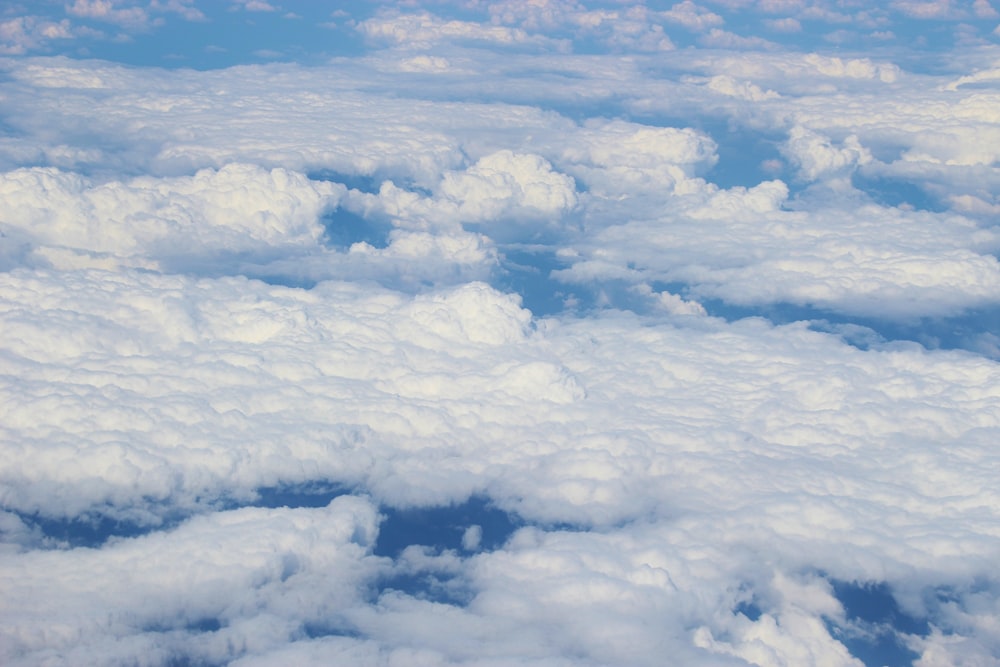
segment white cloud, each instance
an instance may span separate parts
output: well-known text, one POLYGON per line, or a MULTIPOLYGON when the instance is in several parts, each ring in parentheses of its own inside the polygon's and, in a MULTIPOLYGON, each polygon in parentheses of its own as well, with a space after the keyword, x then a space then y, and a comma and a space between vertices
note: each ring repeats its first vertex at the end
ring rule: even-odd
POLYGON ((787 17, 779 19, 766 19, 764 22, 768 27, 777 32, 789 33, 796 33, 802 30, 801 24, 797 19, 787 17))
POLYGON ((842 176, 862 165, 870 163, 873 159, 870 151, 861 145, 857 137, 853 135, 847 137, 839 148, 833 145, 828 138, 804 128, 797 126, 790 130, 789 139, 783 148, 786 157, 799 166, 801 177, 811 181, 821 177, 842 176))
POLYGON ((502 219, 516 211, 536 218, 558 216, 576 205, 575 183, 571 177, 553 171, 550 163, 538 155, 516 154, 510 151, 501 151, 483 157, 465 171, 460 172, 450 171, 445 173, 439 188, 440 194, 457 205, 457 214, 461 220, 475 222, 502 219))
POLYGON ((150 1, 150 8, 156 11, 163 12, 175 13, 179 15, 184 19, 190 21, 205 21, 206 17, 201 11, 193 6, 196 0, 155 0, 150 1))
POLYGON ((150 18, 146 10, 138 6, 125 6, 112 0, 74 0, 73 5, 67 5, 66 10, 68 14, 81 18, 95 19, 109 22, 133 29, 142 29, 147 28, 150 18))
POLYGON ((552 40, 539 36, 533 36, 523 30, 499 25, 486 25, 474 22, 455 20, 445 20, 426 12, 419 14, 387 13, 363 21, 358 24, 358 28, 368 39, 381 40, 411 48, 425 48, 437 42, 454 40, 480 42, 504 45, 526 44, 553 45, 552 40))
POLYGON ((301 175, 279 169, 269 171, 249 165, 230 165, 218 171, 204 169, 193 176, 164 180, 140 177, 128 182, 89 183, 78 175, 47 168, 23 169, 0 176, 0 190, 9 208, 2 225, 5 232, 32 244, 36 256, 56 265, 67 260, 79 266, 94 262, 107 267, 108 262, 149 267, 178 268, 198 257, 223 253, 267 253, 281 247, 308 248, 317 244, 323 232, 319 217, 326 210, 334 208, 346 188, 309 181, 301 175))
POLYGON ((529 30, 549 29, 583 21, 591 13, 581 4, 572 0, 501 0, 489 3, 487 9, 493 22, 508 25, 517 24, 529 30))
MULTIPOLYGON (((663 14, 651 11, 639 3, 617 9, 591 8, 571 0, 505 0, 489 4, 488 10, 494 24, 519 25, 522 29, 534 31, 542 29, 597 39, 610 48, 646 52, 662 52, 672 50, 674 46, 659 21, 663 14)), ((689 18, 680 8, 681 18, 689 18)), ((707 13, 702 20, 710 20, 707 13)))
MULTIPOLYGON (((351 245, 339 268, 333 271, 325 267, 318 267, 306 276, 358 279, 365 278, 384 285, 415 291, 426 288, 428 284, 444 286, 479 280, 488 280, 497 269, 499 262, 495 245, 490 239, 481 234, 457 230, 431 232, 400 228, 389 232, 385 248, 377 248, 366 242, 358 242, 351 245)), ((330 258, 321 258, 326 264, 330 258)))
POLYGON ((779 45, 764 38, 755 36, 742 36, 735 33, 717 28, 712 28, 698 40, 702 45, 708 48, 739 50, 775 49, 779 45))
POLYGON ((600 195, 613 196, 623 193, 635 193, 650 189, 669 192, 691 180, 698 171, 706 169, 716 161, 716 146, 710 137, 689 128, 657 127, 619 121, 592 120, 583 125, 571 144, 564 147, 561 159, 571 165, 570 172, 585 183, 590 190, 600 195))
POLYGON ((844 646, 830 634, 820 617, 843 617, 843 611, 839 603, 832 595, 825 581, 800 583, 778 575, 772 585, 781 598, 781 610, 773 615, 767 614, 752 622, 745 618, 735 620, 726 629, 729 640, 717 640, 709 628, 703 626, 695 632, 695 644, 714 653, 737 656, 752 664, 766 665, 793 662, 797 664, 819 664, 848 667, 863 667, 864 663, 850 654, 844 646))
POLYGON ((234 7, 239 7, 247 11, 258 12, 271 12, 278 11, 279 7, 273 5, 265 0, 231 0, 234 7))
POLYGON ((471 525, 463 532, 462 541, 462 548, 468 551, 474 551, 478 549, 481 543, 482 537, 482 527, 478 525, 471 525))
POLYGON ((68 19, 56 22, 33 16, 20 16, 0 22, 0 55, 19 55, 42 48, 51 40, 62 40, 71 38, 74 32, 68 19))
POLYGON ((974 0, 973 5, 973 12, 977 18, 995 18, 1000 17, 1000 13, 994 8, 989 0, 974 0))
POLYGON ((180 654, 212 662, 229 660, 236 653, 255 653, 281 646, 301 635, 306 625, 338 624, 330 614, 330 603, 342 608, 359 602, 382 565, 370 553, 377 530, 376 508, 361 498, 343 497, 320 509, 243 509, 197 517, 170 531, 118 542, 100 550, 82 549, 26 553, 6 558, 0 568, 5 594, 0 610, 3 621, 3 657, 8 664, 30 664, 59 655, 59 664, 119 664, 140 659, 159 665, 180 654), (217 632, 199 632, 192 629, 207 620, 223 625, 217 632))
POLYGON ((707 84, 707 88, 725 95, 745 99, 749 101, 757 102, 778 97, 780 95, 772 90, 765 91, 758 86, 748 81, 739 82, 728 76, 722 75, 718 75, 710 78, 707 84))
POLYGON ((861 203, 841 210, 817 210, 823 200, 790 208, 787 203, 788 190, 784 183, 775 180, 752 188, 696 191, 670 200, 671 213, 655 212, 622 224, 610 225, 575 247, 582 253, 573 265, 554 274, 567 283, 591 284, 602 279, 680 282, 692 285, 694 297, 716 297, 734 303, 790 302, 871 316, 914 316, 918 314, 946 314, 993 303, 1000 280, 1000 265, 989 253, 998 241, 992 232, 979 229, 972 220, 952 214, 913 212, 861 203))
POLYGON ((956 18, 958 11, 954 6, 951 0, 893 0, 891 6, 898 11, 913 18, 924 19, 939 19, 956 18))
POLYGON ((957 91, 959 87, 966 85, 1000 80, 1000 68, 991 68, 975 72, 972 74, 962 76, 955 80, 948 83, 945 87, 946 90, 957 91))
POLYGON ((867 59, 852 59, 845 61, 838 57, 824 57, 817 54, 809 54, 804 57, 804 61, 809 65, 815 67, 818 72, 824 75, 832 77, 841 77, 865 79, 872 79, 877 78, 882 81, 890 83, 896 80, 899 70, 897 66, 890 64, 876 64, 867 59))
POLYGON ((444 72, 449 70, 451 66, 448 60, 444 58, 422 55, 402 60, 399 64, 400 71, 415 72, 444 72))
POLYGON ((484 156, 464 170, 445 170, 431 197, 399 187, 390 181, 383 182, 377 195, 351 192, 347 200, 347 207, 362 210, 366 216, 388 216, 399 229, 390 235, 391 245, 383 252, 364 244, 352 248, 352 252, 381 255, 402 253, 408 255, 421 248, 439 247, 442 242, 449 244, 441 256, 468 263, 497 259, 488 249, 490 238, 505 240, 541 235, 563 229, 564 219, 577 203, 574 178, 553 170, 551 164, 541 156, 504 150, 484 156), (461 230, 461 223, 470 224, 488 233, 489 238, 461 230), (445 235, 433 237, 428 230, 445 235))
POLYGON ((675 5, 660 14, 669 21, 677 23, 692 31, 701 32, 725 23, 723 17, 707 9, 696 4, 690 0, 685 0, 675 5))

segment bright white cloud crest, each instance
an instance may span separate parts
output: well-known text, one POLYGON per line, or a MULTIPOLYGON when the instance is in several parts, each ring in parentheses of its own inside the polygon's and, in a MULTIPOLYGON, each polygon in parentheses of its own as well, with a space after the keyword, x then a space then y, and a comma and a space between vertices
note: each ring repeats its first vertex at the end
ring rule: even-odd
MULTIPOLYGON (((0 273, 0 658, 3 665, 664 665, 998 665, 1000 400, 997 54, 990 3, 898 3, 849 13, 842 3, 639 2, 506 2, 399 4, 303 18, 287 3, 238 2, 225 12, 197 2, 80 2, 0 15, 0 273), (254 45, 286 56, 286 62, 167 69, 115 63, 106 29, 150 38, 204 24, 251 32, 259 15, 302 30, 302 42, 254 45), (950 27, 952 43, 931 30, 936 64, 891 36, 927 19, 950 27), (311 57, 306 23, 362 51, 311 57), (60 39, 101 55, 46 55, 60 39)), ((208 42, 202 54, 238 49, 208 42)))

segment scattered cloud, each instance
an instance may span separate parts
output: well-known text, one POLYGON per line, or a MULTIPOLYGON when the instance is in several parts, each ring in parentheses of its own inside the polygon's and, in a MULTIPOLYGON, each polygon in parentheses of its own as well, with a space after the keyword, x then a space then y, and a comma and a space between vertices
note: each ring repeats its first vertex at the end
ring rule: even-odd
POLYGON ((708 48, 729 49, 739 50, 742 49, 773 49, 778 47, 775 43, 763 38, 754 36, 745 37, 734 33, 717 28, 712 28, 699 40, 702 45, 708 48))
POLYGON ((723 17, 696 4, 690 0, 685 1, 674 5, 668 10, 662 12, 662 16, 669 21, 679 24, 690 30, 697 32, 703 32, 724 23, 723 17))
POLYGON ((55 22, 46 20, 33 16, 22 16, 0 21, 0 55, 20 55, 43 48, 50 42, 54 40, 64 40, 73 38, 73 30, 69 21, 65 19, 55 22))
POLYGON ((280 7, 272 4, 264 0, 231 0, 234 8, 241 8, 246 11, 255 12, 272 12, 279 11, 280 7))
POLYGON ((794 33, 801 32, 802 28, 801 23, 795 18, 785 17, 787 18, 773 19, 765 19, 764 24, 776 32, 789 33, 794 33))
POLYGON ((148 13, 144 8, 137 6, 127 6, 108 0, 74 0, 73 4, 67 6, 67 13, 78 18, 86 18, 113 23, 131 29, 145 29, 151 19, 148 13))
POLYGON ((426 12, 419 14, 385 13, 378 16, 361 22, 357 27, 360 32, 368 38, 414 49, 426 48, 435 43, 452 40, 510 45, 527 44, 544 45, 553 43, 545 37, 532 35, 523 30, 499 25, 486 25, 474 22, 455 20, 445 20, 426 12))

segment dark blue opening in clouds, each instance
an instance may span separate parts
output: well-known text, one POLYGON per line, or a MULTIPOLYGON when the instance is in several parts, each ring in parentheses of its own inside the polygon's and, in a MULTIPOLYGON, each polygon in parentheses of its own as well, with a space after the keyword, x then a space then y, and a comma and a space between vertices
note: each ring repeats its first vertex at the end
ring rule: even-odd
POLYGON ((576 297, 572 286, 563 284, 551 278, 551 272, 565 267, 565 263, 560 261, 549 248, 508 246, 501 248, 501 270, 496 282, 496 288, 517 293, 522 297, 522 305, 536 316, 541 317, 557 314, 566 310, 568 300, 571 304, 576 297))
POLYGON ((343 208, 339 208, 324 216, 323 223, 325 230, 325 240, 328 245, 338 248, 347 249, 355 243, 363 242, 377 248, 385 248, 388 244, 388 235, 392 228, 390 224, 374 221, 343 208))
POLYGON ((744 615, 751 621, 755 622, 759 619, 763 612, 763 611, 757 604, 752 601, 744 601, 737 605, 734 611, 744 615))
POLYGON ((62 517, 49 517, 38 515, 28 515, 16 513, 23 522, 30 527, 37 528, 45 537, 55 541, 58 545, 73 548, 83 547, 98 548, 112 538, 127 538, 136 537, 174 526, 181 520, 176 516, 170 516, 154 526, 144 523, 116 518, 92 512, 70 518, 62 517))
POLYGON ((880 205, 892 207, 910 207, 921 210, 925 210, 938 212, 946 210, 945 206, 931 195, 918 183, 874 175, 867 175, 862 171, 852 176, 852 185, 867 194, 880 205))
POLYGON ((320 481, 302 484, 264 487, 257 490, 257 499, 249 504, 250 506, 274 508, 281 507, 298 508, 305 507, 309 508, 324 507, 337 497, 349 493, 349 490, 341 486, 320 481))
POLYGON ((307 176, 310 180, 325 181, 342 184, 348 188, 362 192, 372 194, 377 193, 384 179, 377 174, 351 174, 329 169, 319 169, 307 172, 307 176))
MULTIPOLYGON (((715 299, 699 299, 709 315, 733 321, 749 317, 761 317, 779 325, 808 320, 816 330, 836 333, 842 336, 845 342, 861 349, 866 349, 890 342, 910 341, 929 349, 961 349, 992 358, 998 358, 997 351, 990 344, 990 337, 1000 328, 1000 308, 994 307, 971 309, 953 316, 898 319, 845 315, 831 310, 786 303, 764 304, 751 307, 731 304, 715 299)), ((685 294, 687 290, 683 286, 670 285, 672 292, 685 294)), ((668 289, 662 284, 654 284, 655 289, 668 289)))
POLYGON ((199 512, 233 510, 241 507, 292 508, 308 508, 325 507, 335 498, 351 491, 345 487, 324 481, 312 481, 307 483, 260 487, 251 498, 215 497, 196 498, 195 505, 182 509, 170 502, 152 502, 141 509, 142 521, 116 516, 99 508, 73 517, 58 517, 14 512, 27 526, 38 529, 44 537, 51 539, 59 546, 74 548, 80 547, 99 548, 112 538, 132 538, 158 531, 169 530, 199 512))
MULTIPOLYGON (((374 550, 375 555, 396 558, 408 547, 420 547, 431 557, 448 550, 467 553, 500 548, 517 528, 523 525, 521 519, 494 506, 485 497, 476 496, 456 505, 402 509, 382 508, 384 518, 374 550), (465 543, 464 538, 471 528, 476 538, 470 543, 465 543)), ((439 603, 462 606, 468 603, 474 594, 462 577, 448 571, 426 570, 411 571, 404 568, 394 571, 379 582, 379 591, 397 591, 419 598, 439 603)))
POLYGON ((782 135, 766 134, 722 120, 713 121, 709 119, 698 128, 710 135, 716 143, 718 160, 705 176, 706 179, 722 188, 743 187, 754 187, 762 182, 778 179, 782 180, 787 184, 793 181, 791 169, 779 152, 779 145, 787 138, 782 135))
POLYGON ((473 526, 479 526, 482 532, 477 549, 490 550, 500 547, 522 522, 518 517, 493 506, 487 498, 476 496, 456 505, 405 509, 383 508, 384 519, 375 548, 375 555, 394 557, 407 547, 413 545, 429 546, 437 550, 461 550, 463 537, 467 529, 473 526))
POLYGON ((831 580, 835 596, 843 605, 849 626, 844 628, 830 626, 831 634, 844 644, 850 652, 868 667, 904 667, 912 664, 920 655, 907 648, 901 635, 927 635, 931 630, 926 620, 913 617, 902 611, 887 584, 880 582, 859 583, 831 580))

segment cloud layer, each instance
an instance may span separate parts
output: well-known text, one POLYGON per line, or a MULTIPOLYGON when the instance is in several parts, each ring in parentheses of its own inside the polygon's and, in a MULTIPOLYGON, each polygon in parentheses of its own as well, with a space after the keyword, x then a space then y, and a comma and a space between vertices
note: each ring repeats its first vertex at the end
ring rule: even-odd
MULTIPOLYGON (((1000 267, 996 11, 988 2, 904 2, 854 11, 831 2, 680 2, 655 8, 637 2, 503 2, 348 8, 320 16, 279 3, 79 2, 0 13, 0 20, 0 406, 0 662, 6 665, 150 664, 567 665, 800 665, 992 665, 998 662, 1000 507, 995 440, 1000 436, 1000 267), (255 54, 231 52, 239 67, 143 67, 137 35, 201 34, 199 26, 260 38, 255 54), (253 31, 257 12, 297 37, 274 45, 253 31), (117 63, 109 44, 136 44, 117 63)), ((207 41, 201 55, 229 50, 207 41)))

